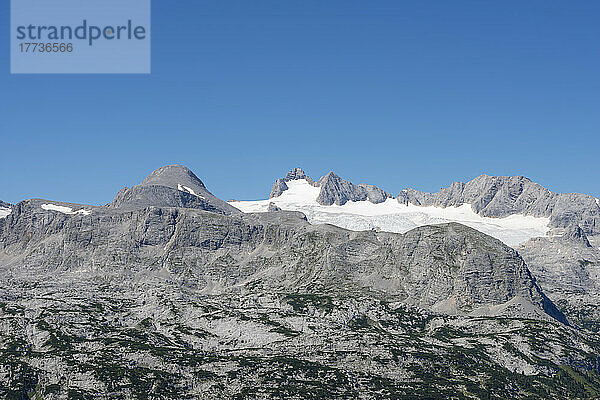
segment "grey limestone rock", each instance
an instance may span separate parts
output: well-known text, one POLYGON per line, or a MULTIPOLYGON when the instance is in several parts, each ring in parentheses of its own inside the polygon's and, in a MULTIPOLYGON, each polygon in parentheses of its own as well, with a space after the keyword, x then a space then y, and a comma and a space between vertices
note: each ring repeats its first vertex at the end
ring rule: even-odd
POLYGON ((323 205, 331 205, 333 204, 342 205, 349 201, 363 201, 367 200, 373 203, 379 203, 383 202, 388 198, 392 197, 390 194, 373 185, 368 185, 364 184, 356 185, 339 177, 334 172, 330 172, 320 179, 317 184, 321 189, 316 201, 323 205))
POLYGON ((585 247, 592 247, 584 231, 577 224, 573 224, 565 228, 561 236, 559 236, 560 239, 568 244, 572 244, 579 245, 585 247))
POLYGON ((366 193, 367 199, 371 202, 376 204, 384 202, 389 198, 393 198, 393 196, 374 185, 364 184, 358 184, 357 186, 364 189, 366 193))
POLYGON ((288 189, 286 182, 303 179, 307 181, 310 185, 315 185, 315 182, 300 168, 296 167, 289 171, 284 178, 276 180, 272 187, 269 198, 279 197, 284 191, 288 189))
POLYGON ((308 176, 305 173, 301 168, 296 167, 288 172, 283 180, 287 182, 287 181, 305 179, 310 184, 314 184, 314 181, 308 176))
POLYGON ((331 205, 333 204, 342 205, 349 201, 363 201, 367 200, 373 203, 379 203, 383 202, 388 198, 393 198, 393 196, 374 185, 362 184, 356 185, 341 178, 332 172, 323 177, 316 183, 309 177, 305 173, 301 168, 295 168, 288 172, 285 178, 276 180, 272 187, 269 198, 279 197, 289 186, 285 183, 293 180, 304 179, 310 184, 321 188, 317 201, 323 205, 331 205))
POLYGON ((587 235, 600 233, 600 207, 594 197, 583 194, 561 194, 552 192, 540 185, 522 176, 514 176, 510 177, 482 175, 466 183, 456 182, 436 193, 421 192, 413 189, 405 189, 398 194, 397 199, 400 203, 427 206, 431 205, 444 207, 459 206, 466 203, 472 205, 474 211, 483 216, 492 217, 504 217, 514 214, 520 214, 550 218, 551 227, 566 228, 574 224, 579 225, 587 235))
POLYGON ((148 186, 152 185, 161 186, 165 186, 178 189, 179 185, 186 186, 195 191, 197 190, 206 189, 204 183, 190 170, 186 166, 174 164, 176 165, 166 165, 154 171, 142 181, 141 186, 148 186))
POLYGON ((587 237, 579 227, 570 227, 563 236, 532 239, 517 248, 519 252, 536 278, 538 283, 543 290, 559 307, 575 325, 596 332, 600 332, 600 277, 600 235, 587 237))
POLYGON ((284 191, 288 189, 288 187, 285 180, 283 179, 277 179, 273 185, 270 193, 269 198, 272 198, 280 196, 284 191))
MULTIPOLYGON (((251 282, 269 291, 309 290, 319 287, 337 293, 372 292, 425 309, 453 313, 468 313, 476 309, 499 306, 516 298, 529 304, 528 314, 533 311, 537 319, 546 315, 564 321, 553 305, 542 293, 519 255, 496 239, 456 223, 418 228, 404 235, 373 231, 355 232, 328 225, 310 225, 301 212, 286 212, 226 215, 192 208, 158 207, 153 206, 133 209, 97 207, 88 215, 68 215, 58 212, 47 212, 39 206, 40 200, 19 202, 7 219, 0 234, 0 251, 10 259, 4 267, 19 267, 13 273, 41 276, 59 271, 90 271, 89 279, 98 276, 113 276, 125 279, 145 280, 159 271, 167 271, 170 280, 201 290, 236 290, 251 282), (127 268, 129 278, 122 276, 122 268, 127 268)), ((510 314, 524 316, 520 310, 510 314)))
POLYGON ((136 209, 152 206, 194 208, 224 214, 235 214, 241 212, 234 207, 212 195, 206 188, 202 181, 187 168, 180 165, 168 165, 158 169, 151 174, 139 185, 129 188, 124 188, 118 193, 110 206, 114 208, 127 209, 136 209))
MULTIPOLYGON (((598 275, 598 237, 589 236, 590 247, 584 246, 585 233, 573 226, 562 238, 544 239, 516 251, 493 238, 457 223, 420 227, 401 235, 373 230, 356 232, 329 225, 310 225, 301 212, 227 213, 217 203, 201 204, 183 185, 202 195, 204 188, 181 168, 167 169, 138 186, 121 191, 111 206, 96 207, 50 202, 74 210, 68 213, 40 207, 50 201, 37 199, 19 202, 0 225, 0 398, 162 398, 167 399, 304 398, 307 392, 323 398, 412 398, 416 397, 479 398, 483 392, 493 398, 568 398, 573 388, 589 388, 592 399, 600 388, 596 381, 600 345, 595 334, 573 328, 546 293, 548 289, 579 327, 575 298, 594 308, 583 319, 597 314, 598 301, 588 295, 598 275), (566 265, 564 270, 544 271, 555 265, 566 265), (526 262, 535 266, 532 276, 526 262)), ((338 199, 353 197, 358 189, 340 184, 330 195, 338 199)))

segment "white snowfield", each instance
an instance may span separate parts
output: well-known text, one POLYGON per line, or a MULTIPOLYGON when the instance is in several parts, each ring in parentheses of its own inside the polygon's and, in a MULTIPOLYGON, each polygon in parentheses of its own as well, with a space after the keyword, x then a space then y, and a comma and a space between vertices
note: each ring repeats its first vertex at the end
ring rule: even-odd
POLYGON ((78 209, 80 210, 75 211, 70 207, 63 206, 52 204, 43 204, 42 203, 41 208, 45 210, 61 212, 62 213, 72 215, 79 214, 84 215, 88 215, 92 212, 91 211, 83 209, 78 209))
POLYGON ((12 210, 9 208, 0 207, 0 218, 4 218, 8 216, 11 212, 12 210))
POLYGON ((432 206, 423 207, 398 203, 396 199, 387 199, 384 203, 374 204, 368 201, 348 202, 342 206, 334 205, 328 206, 320 205, 316 200, 321 188, 312 186, 305 180, 295 180, 286 183, 289 188, 278 197, 266 200, 250 201, 235 201, 228 203, 244 212, 266 212, 271 202, 283 210, 300 211, 306 215, 309 221, 314 224, 327 223, 352 230, 369 230, 374 228, 384 231, 399 233, 404 233, 416 227, 451 222, 457 222, 478 230, 500 240, 510 246, 516 246, 532 238, 545 236, 549 231, 549 218, 541 218, 516 214, 503 218, 484 217, 475 213, 469 204, 464 204, 458 207, 450 207, 444 208, 432 206))

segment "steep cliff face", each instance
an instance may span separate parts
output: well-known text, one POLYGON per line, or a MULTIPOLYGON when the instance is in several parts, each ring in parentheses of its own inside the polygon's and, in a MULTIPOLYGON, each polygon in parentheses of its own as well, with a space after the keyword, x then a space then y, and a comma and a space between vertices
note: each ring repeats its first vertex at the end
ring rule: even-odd
MULTIPOLYGON (((517 253, 497 240, 458 223, 418 228, 404 235, 372 232, 354 232, 326 225, 311 226, 300 213, 279 211, 271 213, 229 216, 195 209, 152 207, 128 211, 111 208, 94 208, 88 215, 72 214, 43 210, 37 200, 19 203, 7 220, 0 241, 0 247, 10 259, 7 266, 19 268, 18 275, 40 274, 75 270, 94 271, 98 274, 117 275, 125 268, 141 277, 161 271, 177 282, 185 282, 204 292, 228 290, 253 282, 271 290, 309 290, 313 286, 339 292, 365 290, 394 298, 419 307, 453 313, 468 313, 478 308, 498 306, 518 297, 532 306, 524 312, 542 315, 551 303, 542 294, 517 253)), ((561 319, 553 307, 550 316, 561 319)))
POLYGON ((577 230, 568 231, 569 238, 561 237, 532 239, 517 248, 546 294, 565 312, 570 320, 577 326, 600 333, 600 310, 598 306, 600 302, 600 236, 594 236, 589 240, 577 230))

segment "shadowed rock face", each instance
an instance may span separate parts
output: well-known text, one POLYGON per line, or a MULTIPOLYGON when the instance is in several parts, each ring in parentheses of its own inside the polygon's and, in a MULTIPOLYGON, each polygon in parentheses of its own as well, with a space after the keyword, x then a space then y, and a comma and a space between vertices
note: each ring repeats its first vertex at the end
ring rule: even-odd
POLYGON ((285 180, 283 179, 277 179, 273 185, 270 193, 269 198, 272 198, 280 196, 285 190, 289 190, 285 180))
POLYGON ((580 228, 574 227, 566 231, 563 237, 534 238, 516 248, 526 262, 543 291, 556 303, 574 325, 596 332, 600 332, 600 277, 600 236, 591 236, 587 238, 580 228))
POLYGON ((592 247, 583 229, 577 225, 574 224, 569 226, 565 229, 563 235, 559 238, 563 241, 568 245, 577 245, 582 246, 588 248, 592 247))
POLYGON ((522 176, 505 177, 482 175, 466 183, 456 182, 436 193, 428 193, 410 189, 403 190, 398 194, 397 199, 400 203, 427 206, 431 205, 444 207, 459 206, 466 203, 471 204, 475 212, 487 217, 504 217, 514 214, 522 214, 540 217, 549 217, 551 226, 559 228, 566 228, 572 225, 579 225, 586 234, 600 234, 600 207, 594 197, 582 194, 560 194, 552 192, 540 185, 522 176))
POLYGON ((5 202, 0 200, 0 208, 11 208, 12 206, 12 204, 5 202))
POLYGON ((208 191, 202 181, 186 167, 179 165, 168 165, 158 169, 144 179, 142 183, 132 188, 124 188, 118 193, 110 206, 116 208, 132 210, 151 206, 166 207, 195 208, 228 215, 239 213, 240 211, 214 196, 208 191))

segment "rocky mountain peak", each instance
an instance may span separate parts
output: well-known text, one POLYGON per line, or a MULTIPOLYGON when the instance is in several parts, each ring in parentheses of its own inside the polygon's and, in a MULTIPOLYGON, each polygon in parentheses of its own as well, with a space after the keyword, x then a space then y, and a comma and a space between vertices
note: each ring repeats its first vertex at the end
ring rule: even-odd
POLYGON ((297 167, 289 171, 284 179, 287 182, 292 180, 309 179, 312 181, 301 168, 297 167))
POLYGON ((320 180, 316 183, 320 186, 324 186, 331 184, 338 184, 345 180, 342 179, 336 174, 332 171, 331 171, 325 175, 319 179, 320 180))
POLYGON ((177 189, 181 186, 186 186, 194 190, 197 188, 206 188, 204 184, 193 172, 183 165, 173 164, 175 165, 166 165, 154 171, 142 181, 141 185, 146 186, 152 185, 165 186, 177 189))
POLYGON ((331 205, 333 204, 342 205, 349 201, 363 201, 367 200, 373 203, 380 203, 393 196, 376 186, 364 184, 356 185, 339 177, 339 176, 332 171, 319 180, 317 184, 322 188, 316 201, 323 205, 331 205))
POLYGON ((193 172, 183 165, 166 165, 154 171, 138 185, 131 188, 125 188, 118 192, 110 207, 125 209, 138 209, 151 206, 160 207, 171 207, 194 208, 226 215, 240 213, 237 209, 216 197, 206 189, 205 185, 193 172))
POLYGON ((301 168, 295 167, 287 173, 285 177, 281 179, 277 179, 273 185, 270 193, 269 198, 279 197, 285 190, 288 190, 288 187, 286 183, 295 180, 299 180, 304 179, 310 184, 314 186, 316 185, 313 179, 308 176, 301 168))
POLYGON ((335 172, 331 171, 315 183, 311 178, 307 176, 303 170, 299 168, 294 168, 282 179, 278 179, 273 185, 269 198, 278 197, 289 188, 286 183, 294 180, 305 179, 310 185, 321 187, 317 202, 323 205, 331 205, 333 204, 342 205, 349 201, 363 201, 367 200, 373 203, 380 203, 393 196, 374 185, 362 184, 356 185, 339 177, 335 172))

